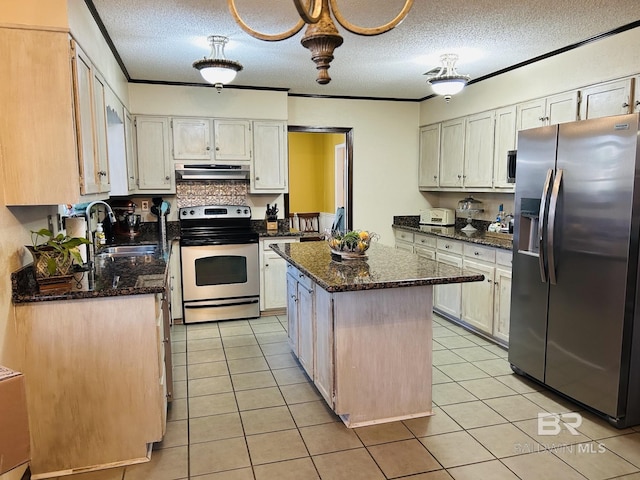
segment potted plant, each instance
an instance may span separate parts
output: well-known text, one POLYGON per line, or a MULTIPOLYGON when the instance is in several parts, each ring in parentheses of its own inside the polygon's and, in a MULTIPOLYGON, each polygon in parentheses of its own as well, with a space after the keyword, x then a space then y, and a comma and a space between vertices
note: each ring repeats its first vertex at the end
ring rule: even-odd
POLYGON ((67 282, 71 276, 74 261, 82 265, 82 260, 80 252, 78 248, 81 244, 88 244, 89 240, 79 237, 70 237, 61 233, 54 235, 49 229, 43 229, 36 231, 31 231, 32 245, 27 247, 34 259, 34 268, 36 279, 39 283, 51 283, 57 280, 67 282))

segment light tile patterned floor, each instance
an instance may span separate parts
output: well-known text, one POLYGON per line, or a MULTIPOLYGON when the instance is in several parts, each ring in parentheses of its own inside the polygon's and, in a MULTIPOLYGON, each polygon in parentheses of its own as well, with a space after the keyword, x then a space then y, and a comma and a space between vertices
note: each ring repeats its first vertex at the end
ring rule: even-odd
POLYGON ((619 479, 640 480, 640 428, 617 430, 593 415, 511 372, 505 350, 439 317, 434 317, 433 394, 435 416, 348 430, 328 408, 291 353, 286 338, 286 317, 271 316, 253 320, 174 326, 172 334, 176 398, 170 409, 166 438, 156 446, 150 462, 132 467, 63 478, 71 480, 350 480, 403 479, 407 480, 484 479, 619 479), (558 413, 577 411, 584 417, 577 436, 565 429, 557 436, 538 435, 537 414, 544 411, 558 413))

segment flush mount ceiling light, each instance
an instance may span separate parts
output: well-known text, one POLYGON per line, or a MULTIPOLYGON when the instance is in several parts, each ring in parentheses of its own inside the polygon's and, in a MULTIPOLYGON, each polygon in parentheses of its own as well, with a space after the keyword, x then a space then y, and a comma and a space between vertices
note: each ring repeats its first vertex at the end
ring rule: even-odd
POLYGON ((240 63, 226 59, 224 52, 224 47, 228 42, 228 38, 224 36, 212 35, 207 38, 211 47, 211 52, 209 57, 194 62, 193 67, 199 70, 203 78, 209 83, 213 84, 219 93, 224 85, 229 83, 234 80, 238 71, 242 71, 243 67, 240 63))
POLYGON ((249 35, 264 41, 280 41, 291 37, 300 31, 304 25, 309 24, 301 41, 303 46, 311 51, 312 61, 317 64, 318 75, 316 82, 322 85, 328 84, 331 80, 328 70, 333 59, 333 50, 343 44, 343 38, 339 33, 331 17, 331 13, 341 26, 355 34, 366 36, 372 36, 384 33, 392 29, 403 21, 412 6, 414 0, 407 0, 399 14, 392 21, 377 27, 359 27, 346 20, 342 15, 337 5, 337 0, 311 0, 304 2, 300 0, 292 0, 301 18, 295 26, 286 32, 271 35, 258 32, 249 27, 240 17, 235 5, 235 0, 227 0, 230 11, 238 25, 249 35))
POLYGON ((458 55, 454 54, 445 54, 440 57, 442 62, 442 66, 436 75, 428 78, 427 81, 431 86, 435 94, 442 95, 446 98, 459 93, 466 85, 470 78, 468 75, 461 75, 456 71, 455 64, 458 59, 458 55))

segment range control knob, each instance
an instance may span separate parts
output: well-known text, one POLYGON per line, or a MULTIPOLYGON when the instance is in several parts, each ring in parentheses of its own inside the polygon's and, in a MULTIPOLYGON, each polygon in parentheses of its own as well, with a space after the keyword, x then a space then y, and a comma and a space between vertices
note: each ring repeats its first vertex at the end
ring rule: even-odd
POLYGON ((244 213, 247 214, 249 213, 247 208, 246 210, 245 208, 244 213))
POLYGON ((238 214, 239 214, 243 211, 241 209, 237 209, 236 212, 238 214))
POLYGON ((194 210, 190 210, 190 214, 193 215, 195 214, 195 211, 194 210))

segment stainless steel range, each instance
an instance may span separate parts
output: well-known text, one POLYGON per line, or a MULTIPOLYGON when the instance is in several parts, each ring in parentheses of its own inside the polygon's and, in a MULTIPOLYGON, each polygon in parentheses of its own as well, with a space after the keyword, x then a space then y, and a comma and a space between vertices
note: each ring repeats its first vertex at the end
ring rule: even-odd
POLYGON ((181 268, 183 295, 183 317, 185 323, 191 323, 259 317, 259 280, 258 235, 251 227, 251 211, 249 206, 210 205, 179 208, 181 268))

